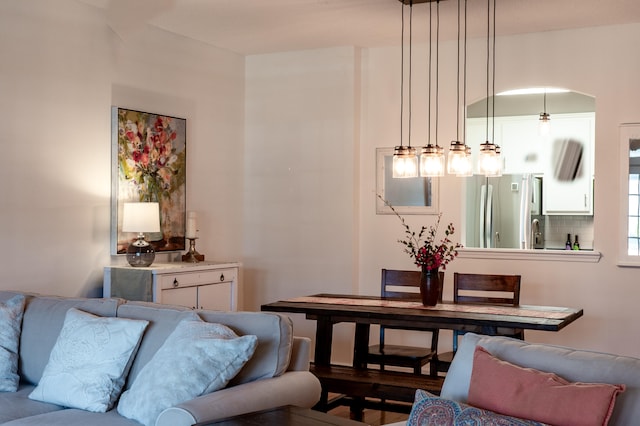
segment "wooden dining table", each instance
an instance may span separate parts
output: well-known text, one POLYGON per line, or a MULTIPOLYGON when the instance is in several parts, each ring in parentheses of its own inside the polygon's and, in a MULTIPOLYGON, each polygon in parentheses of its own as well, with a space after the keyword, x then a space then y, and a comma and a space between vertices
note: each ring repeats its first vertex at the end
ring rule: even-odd
MULTIPOLYGON (((458 330, 472 329, 482 334, 495 335, 498 327, 557 332, 583 315, 583 310, 566 307, 527 305, 512 306, 463 304, 444 301, 432 307, 424 307, 421 302, 395 299, 387 299, 377 296, 364 296, 329 294, 319 294, 292 298, 262 305, 262 311, 305 314, 307 319, 316 320, 316 336, 314 358, 312 369, 319 378, 325 391, 347 390, 360 399, 372 396, 380 398, 396 398, 401 401, 411 402, 416 388, 432 387, 435 392, 442 384, 443 378, 413 377, 413 375, 367 369, 366 358, 369 344, 370 326, 374 324, 417 330, 447 329, 458 330), (355 323, 353 367, 331 366, 331 354, 333 335, 333 326, 339 323, 355 323)), ((322 404, 326 409, 326 400, 322 404)))
POLYGON ((499 327, 520 328, 528 330, 559 331, 583 315, 583 310, 574 308, 531 305, 522 305, 518 306, 457 304, 445 301, 432 307, 425 307, 420 302, 412 301, 384 299, 378 296, 364 296, 325 294, 297 297, 266 304, 260 308, 264 311, 303 313, 309 319, 316 321, 316 339, 314 361, 315 365, 330 365, 330 359, 334 324, 346 322, 355 323, 356 327, 354 349, 354 367, 363 366, 362 354, 368 349, 370 324, 377 324, 387 326, 407 327, 409 329, 451 329, 463 330, 470 327, 480 327, 484 334, 495 334, 494 330, 499 327))

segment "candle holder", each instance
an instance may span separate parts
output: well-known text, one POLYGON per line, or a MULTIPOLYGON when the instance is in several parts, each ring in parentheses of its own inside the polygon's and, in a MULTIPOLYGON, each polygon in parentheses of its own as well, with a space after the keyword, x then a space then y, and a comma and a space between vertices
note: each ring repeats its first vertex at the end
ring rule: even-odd
POLYGON ((189 241, 189 250, 186 254, 182 255, 182 261, 184 262, 197 263, 204 260, 205 256, 197 252, 195 245, 195 241, 197 237, 193 238, 187 238, 189 241))

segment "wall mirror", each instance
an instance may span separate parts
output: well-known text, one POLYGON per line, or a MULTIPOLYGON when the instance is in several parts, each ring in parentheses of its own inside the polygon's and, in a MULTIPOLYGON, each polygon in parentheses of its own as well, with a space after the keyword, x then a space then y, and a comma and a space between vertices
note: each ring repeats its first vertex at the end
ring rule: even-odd
MULTIPOLYGON (((376 148, 376 192, 393 206, 396 211, 401 214, 438 214, 438 178, 427 178, 423 177, 411 178, 392 178, 392 169, 393 148, 376 148)), ((380 198, 376 196, 376 214, 393 214, 391 210, 380 198)))
MULTIPOLYGON (((487 98, 467 106, 467 142, 475 156, 479 150, 479 144, 490 138, 502 148, 503 176, 488 178, 477 173, 465 181, 465 247, 511 249, 566 249, 568 239, 582 250, 593 250, 593 184, 595 133, 595 98, 569 90, 555 93, 550 89, 531 89, 496 95, 494 117, 487 118, 487 98), (539 117, 543 110, 550 114, 550 127, 541 129, 539 117)), ((489 105, 494 105, 493 99, 489 98, 489 105)))

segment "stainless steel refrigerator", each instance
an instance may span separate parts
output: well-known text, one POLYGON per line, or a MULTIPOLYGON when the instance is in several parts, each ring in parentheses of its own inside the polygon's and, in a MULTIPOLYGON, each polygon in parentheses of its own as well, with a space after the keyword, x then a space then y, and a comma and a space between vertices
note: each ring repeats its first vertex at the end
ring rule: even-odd
POLYGON ((465 245, 469 247, 492 248, 519 248, 523 249, 544 248, 544 223, 541 206, 542 194, 542 178, 529 174, 514 174, 497 177, 474 176, 466 179, 466 205, 475 208, 467 208, 466 229, 466 240, 465 245))

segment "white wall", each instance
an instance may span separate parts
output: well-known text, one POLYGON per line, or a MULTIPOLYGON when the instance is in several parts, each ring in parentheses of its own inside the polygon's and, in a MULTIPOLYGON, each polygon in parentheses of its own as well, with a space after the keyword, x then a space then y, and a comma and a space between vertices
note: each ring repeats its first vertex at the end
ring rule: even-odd
POLYGON ((244 109, 244 57, 144 26, 122 39, 110 30, 101 11, 72 0, 7 0, 0 3, 0 115, 4 118, 0 127, 0 146, 2 150, 0 221, 0 288, 33 291, 47 294, 100 296, 102 292, 102 268, 113 262, 124 262, 121 257, 111 257, 109 252, 111 167, 110 152, 110 106, 115 105, 187 118, 188 174, 187 208, 198 212, 202 237, 197 248, 209 258, 237 259, 241 257, 242 164, 244 109))
MULTIPOLYGON (((323 292, 347 294, 357 290, 357 254, 355 250, 358 239, 357 214, 358 162, 355 156, 358 144, 359 50, 352 48, 337 48, 254 56, 247 58, 246 93, 246 128, 244 208, 244 289, 246 305, 258 309, 260 304, 286 298, 323 292)), ((297 317, 295 333, 313 336, 315 324, 297 317)), ((336 331, 335 340, 347 344, 353 333, 336 331)))
MULTIPOLYGON (((640 295, 638 280, 640 270, 616 267, 619 236, 618 127, 620 123, 640 120, 640 105, 637 101, 640 82, 633 70, 640 66, 640 56, 631 54, 640 39, 640 24, 504 37, 497 40, 496 91, 522 87, 543 86, 567 87, 596 97, 595 248, 603 253, 599 263, 589 263, 463 259, 455 260, 446 271, 445 285, 450 296, 453 272, 515 273, 523 276, 521 303, 572 306, 584 309, 584 317, 558 333, 529 332, 526 339, 640 356, 640 344, 633 338, 637 317, 636 301, 640 295)), ((395 241, 403 235, 396 217, 375 215, 375 186, 374 149, 379 146, 391 146, 398 141, 398 125, 399 93, 397 89, 399 54, 396 48, 370 49, 367 61, 363 61, 365 102, 361 145, 360 228, 360 293, 373 295, 378 292, 380 267, 413 269, 412 263, 395 241)), ((455 136, 455 73, 441 74, 440 108, 440 145, 447 146, 455 136)), ((448 176, 441 179, 440 204, 445 220, 460 226, 462 218, 462 199, 463 179, 448 176)), ((470 42, 468 101, 472 102, 483 97, 486 90, 483 71, 484 40, 474 40, 470 42)), ((455 45, 446 42, 441 48, 442 69, 455 69, 454 56, 444 52, 454 51, 455 45)), ((427 122, 414 119, 417 145, 422 145, 427 122)), ((433 217, 420 216, 407 218, 415 226, 432 223, 433 217)), ((426 117, 425 102, 414 103, 414 117, 426 117)))

